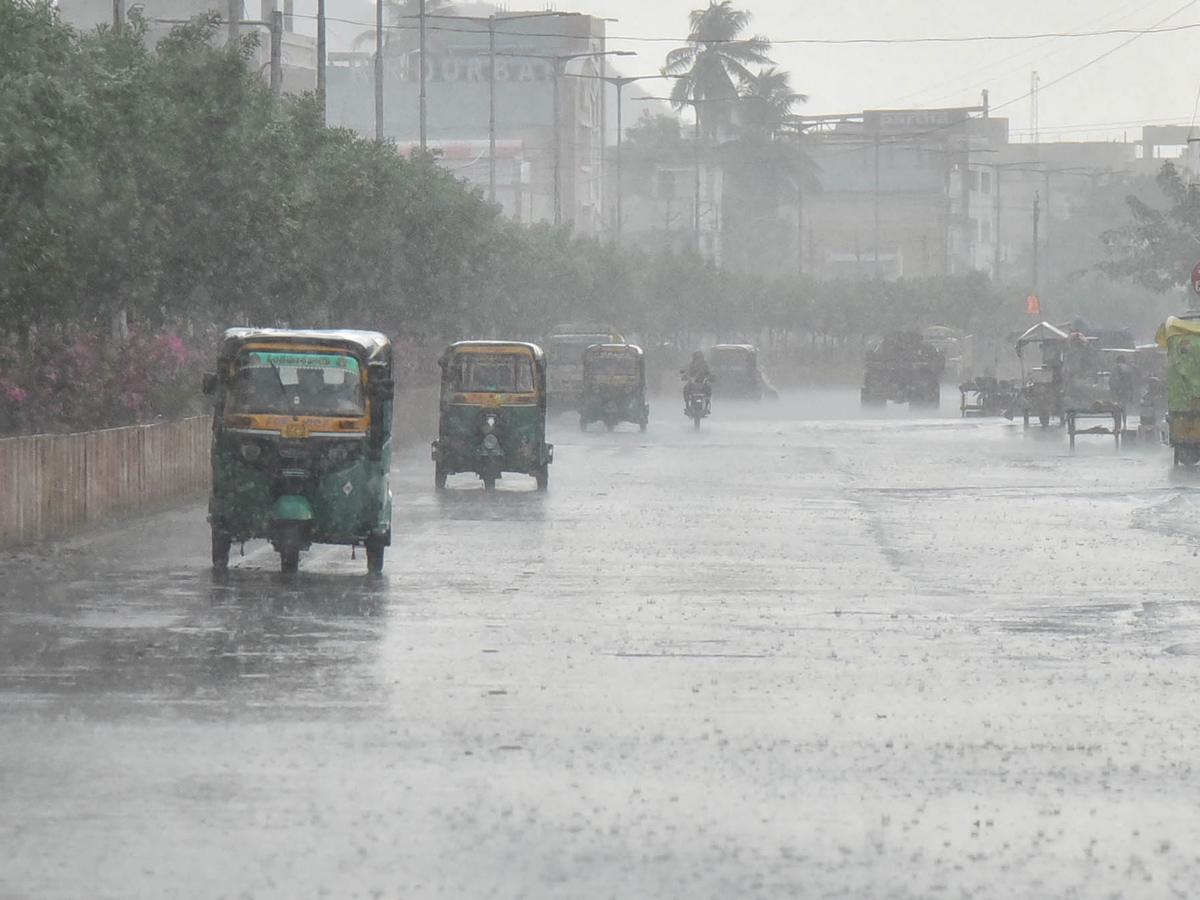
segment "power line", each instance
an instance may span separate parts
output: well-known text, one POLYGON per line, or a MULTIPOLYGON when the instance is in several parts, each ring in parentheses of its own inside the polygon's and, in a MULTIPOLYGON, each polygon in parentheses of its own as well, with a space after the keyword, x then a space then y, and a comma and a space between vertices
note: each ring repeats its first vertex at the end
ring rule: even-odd
MULTIPOLYGON (((879 45, 962 44, 985 42, 1016 42, 1052 39, 1070 39, 1129 35, 1135 38, 1155 34, 1167 34, 1200 29, 1200 22, 1161 27, 1162 23, 1183 11, 1186 6, 1147 28, 1109 28, 1105 29, 1021 34, 991 34, 958 36, 874 37, 844 38, 799 38, 767 39, 772 46, 791 45, 829 45, 834 46, 879 45)), ((606 34, 607 41, 686 44, 691 42, 691 37, 660 37, 606 34)), ((463 24, 473 24, 475 27, 460 27, 450 24, 427 24, 426 29, 462 33, 486 33, 486 25, 464 17, 463 24)), ((563 37, 562 32, 502 31, 496 33, 524 37, 563 37)), ((373 22, 327 17, 326 21, 372 28, 376 27, 373 22)), ((384 25, 385 30, 417 30, 418 24, 389 24, 384 25)), ((743 39, 701 39, 702 42, 711 44, 738 43, 743 39)), ((293 18, 315 20, 317 16, 295 13, 293 18)), ((456 17, 439 17, 440 23, 456 17)), ((505 21, 501 15, 497 20, 498 26, 505 21)))

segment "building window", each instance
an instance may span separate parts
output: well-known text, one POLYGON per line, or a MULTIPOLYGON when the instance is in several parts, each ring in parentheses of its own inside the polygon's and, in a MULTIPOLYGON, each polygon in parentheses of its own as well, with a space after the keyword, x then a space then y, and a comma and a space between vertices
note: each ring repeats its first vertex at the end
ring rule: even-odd
POLYGON ((969 187, 971 191, 979 191, 979 171, 973 169, 969 171, 969 187))
POLYGON ((981 241, 984 243, 991 243, 991 220, 984 220, 981 224, 980 231, 981 241))
POLYGON ((981 174, 981 192, 985 194, 990 194, 991 186, 991 173, 986 171, 981 174))

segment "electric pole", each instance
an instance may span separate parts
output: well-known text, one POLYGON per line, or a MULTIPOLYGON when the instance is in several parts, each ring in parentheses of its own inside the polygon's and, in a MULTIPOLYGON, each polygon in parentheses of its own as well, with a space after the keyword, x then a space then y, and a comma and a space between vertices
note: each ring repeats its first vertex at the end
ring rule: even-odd
POLYGON ((320 110, 320 120, 323 127, 326 123, 326 15, 325 0, 317 0, 317 70, 316 81, 317 99, 320 110))
POLYGON ((375 112, 375 137, 377 141, 383 141, 383 0, 376 0, 376 47, 374 64, 375 112))
POLYGON ((419 91, 419 128, 420 146, 423 151, 427 148, 427 139, 426 52, 427 48, 426 37, 426 0, 419 0, 419 54, 420 68, 419 91))
POLYGON ((1035 295, 1038 293, 1038 251, 1039 247, 1038 236, 1038 228, 1040 212, 1040 195, 1036 190, 1033 205, 1032 232, 1032 275, 1033 291, 1035 295))

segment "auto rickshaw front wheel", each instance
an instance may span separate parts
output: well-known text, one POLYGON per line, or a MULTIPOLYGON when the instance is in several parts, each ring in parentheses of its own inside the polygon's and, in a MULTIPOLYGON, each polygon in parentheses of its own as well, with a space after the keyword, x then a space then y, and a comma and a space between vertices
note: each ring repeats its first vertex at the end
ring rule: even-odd
POLYGON ((483 482, 485 491, 490 492, 494 491, 496 486, 497 477, 495 473, 489 473, 491 472, 481 475, 483 482))

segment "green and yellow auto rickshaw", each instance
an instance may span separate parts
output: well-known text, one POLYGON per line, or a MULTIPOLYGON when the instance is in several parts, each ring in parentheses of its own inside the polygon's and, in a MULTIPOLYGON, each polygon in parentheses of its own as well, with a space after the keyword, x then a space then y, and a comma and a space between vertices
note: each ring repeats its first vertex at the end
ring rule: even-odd
POLYGON ((1156 333, 1156 343, 1167 350, 1166 390, 1168 439, 1173 448, 1175 465, 1193 465, 1200 461, 1200 314, 1179 317, 1169 317, 1156 333))
POLYGON ((390 545, 392 500, 389 482, 393 393, 392 350, 388 337, 371 331, 232 328, 224 333, 219 348, 216 373, 204 376, 204 393, 214 398, 212 453, 212 490, 209 506, 214 571, 226 570, 231 544, 258 538, 270 540, 278 552, 284 574, 297 571, 300 552, 317 543, 365 546, 369 573, 381 573, 385 548, 390 545))
POLYGON ((649 405, 646 399, 646 383, 644 357, 640 347, 630 344, 603 343, 590 346, 583 351, 583 389, 580 407, 580 428, 585 430, 591 422, 601 421, 610 431, 621 421, 637 423, 641 431, 646 431, 649 418, 649 405))
POLYGON ((548 468, 553 459, 553 447, 544 440, 547 408, 545 353, 535 344, 511 341, 465 341, 451 344, 438 362, 442 369, 439 436, 432 444, 432 457, 435 463, 435 488, 444 490, 448 475, 472 471, 482 479, 485 490, 491 491, 504 471, 534 476, 539 492, 548 486, 548 468))

